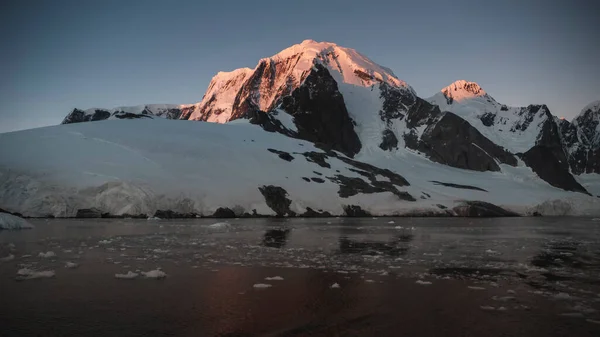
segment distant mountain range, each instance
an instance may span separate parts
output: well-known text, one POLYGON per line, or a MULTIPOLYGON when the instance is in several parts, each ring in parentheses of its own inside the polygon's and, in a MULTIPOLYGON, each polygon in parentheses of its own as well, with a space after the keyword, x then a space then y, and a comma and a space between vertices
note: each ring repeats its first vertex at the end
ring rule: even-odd
POLYGON ((190 214, 212 215, 219 209, 238 210, 236 217, 257 209, 264 215, 332 214, 432 215, 583 214, 600 213, 600 130, 600 101, 590 104, 571 122, 556 118, 545 105, 512 107, 499 103, 476 83, 462 80, 455 82, 429 98, 422 98, 405 82, 397 78, 391 70, 375 63, 357 51, 330 43, 307 40, 260 61, 254 69, 245 68, 216 74, 200 103, 184 105, 147 105, 109 109, 75 109, 65 117, 62 124, 119 119, 130 120, 60 126, 0 135, 0 166, 28 177, 22 184, 10 185, 11 191, 24 188, 25 181, 43 186, 27 197, 36 198, 52 184, 56 192, 44 192, 44 198, 59 196, 64 206, 59 209, 42 203, 30 206, 22 199, 9 200, 11 193, 0 194, 0 207, 30 214, 76 215, 79 209, 95 209, 110 215, 141 213, 152 215, 158 210, 190 214), (100 165, 86 168, 94 178, 84 181, 81 167, 64 167, 50 159, 36 167, 26 156, 39 156, 41 142, 53 142, 63 161, 88 159, 100 165), (108 185, 113 186, 108 191, 119 195, 126 207, 98 200, 108 185), (18 141, 27 138, 15 154, 4 145, 18 141), (219 183, 226 184, 235 202, 216 189, 219 183), (203 123, 160 121, 155 119, 166 119, 211 122, 203 123), (141 157, 133 163, 122 151, 141 157), (73 182, 60 176, 73 171, 73 182), (210 177, 210 183, 198 183, 210 177), (246 169, 256 174, 248 176, 246 169))

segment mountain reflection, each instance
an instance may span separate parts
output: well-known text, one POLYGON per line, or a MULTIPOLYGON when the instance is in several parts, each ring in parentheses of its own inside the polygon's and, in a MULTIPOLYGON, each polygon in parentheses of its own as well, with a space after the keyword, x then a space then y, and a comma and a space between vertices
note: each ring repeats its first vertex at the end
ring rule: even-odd
POLYGON ((266 231, 263 238, 262 244, 267 247, 276 248, 281 248, 286 245, 290 230, 288 229, 272 229, 266 231))
POLYGON ((360 241, 351 239, 346 236, 341 236, 339 240, 339 249, 342 254, 382 255, 397 256, 406 254, 409 249, 408 243, 412 241, 415 237, 411 234, 402 234, 393 237, 392 239, 386 242, 384 241, 360 241))

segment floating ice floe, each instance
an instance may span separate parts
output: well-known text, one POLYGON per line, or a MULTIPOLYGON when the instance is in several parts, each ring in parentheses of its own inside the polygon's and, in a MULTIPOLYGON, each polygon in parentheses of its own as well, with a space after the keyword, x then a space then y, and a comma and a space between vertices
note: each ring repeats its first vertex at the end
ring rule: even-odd
POLYGON ((265 280, 270 281, 283 281, 284 279, 283 277, 279 276, 276 276, 272 277, 266 277, 265 280))
POLYGON ((49 251, 45 253, 44 252, 40 252, 38 255, 38 257, 44 258, 48 258, 55 257, 56 255, 53 251, 49 251))
POLYGON ((168 275, 159 269, 155 269, 147 272, 143 272, 141 273, 144 277, 148 278, 159 279, 164 278, 168 275))
POLYGON ((565 293, 561 292, 553 296, 554 299, 561 300, 568 300, 572 299, 572 295, 571 297, 568 293, 565 293))
POLYGON ((55 272, 51 270, 47 271, 37 271, 27 268, 22 268, 17 271, 17 279, 24 280, 29 279, 46 278, 50 278, 55 276, 55 272))
POLYGON ((13 260, 15 257, 14 255, 10 254, 8 256, 0 258, 0 262, 5 262, 13 260))
POLYGON ((388 224, 392 224, 396 223, 392 220, 393 221, 389 221, 388 224))
POLYGON ((335 289, 340 288, 340 285, 337 283, 335 283, 330 286, 331 289, 335 289))
POLYGON ((264 289, 272 287, 272 286, 273 285, 269 284, 258 283, 253 285, 253 288, 258 289, 264 289))
POLYGON ((140 275, 137 273, 135 273, 131 271, 127 271, 129 272, 125 274, 115 274, 115 278, 120 279, 134 279, 138 277, 140 275))
POLYGON ((230 224, 226 222, 217 222, 219 223, 215 223, 207 226, 210 228, 226 228, 230 227, 230 224))
POLYGON ((474 286, 468 286, 469 289, 474 290, 485 290, 485 288, 484 287, 474 286))
POLYGON ((426 281, 418 280, 417 279, 416 284, 423 285, 430 285, 433 283, 429 281, 426 281))
POLYGON ((148 217, 147 220, 150 221, 158 221, 162 219, 158 217, 157 217, 148 217))
POLYGON ((79 265, 77 263, 71 262, 66 262, 65 267, 65 268, 72 269, 77 268, 79 265))

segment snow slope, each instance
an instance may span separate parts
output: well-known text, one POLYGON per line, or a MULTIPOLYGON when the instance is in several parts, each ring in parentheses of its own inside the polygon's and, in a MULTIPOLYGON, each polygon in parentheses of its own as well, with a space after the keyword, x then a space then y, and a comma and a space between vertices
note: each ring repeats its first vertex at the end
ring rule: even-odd
POLYGON ((94 207, 113 214, 152 214, 158 209, 211 215, 219 206, 248 211, 255 209, 260 214, 274 214, 257 188, 263 185, 280 186, 288 192, 292 210, 300 214, 309 207, 343 215, 343 205, 358 205, 376 215, 402 214, 413 211, 440 211, 439 204, 451 207, 463 199, 488 201, 525 213, 531 207, 549 200, 560 199, 572 205, 571 214, 591 214, 600 212, 600 199, 556 189, 541 180, 526 167, 502 167, 502 172, 472 172, 434 163, 404 148, 386 155, 364 152, 356 158, 383 168, 389 168, 406 178, 411 185, 402 188, 418 201, 402 201, 390 192, 354 195, 345 199, 338 194, 339 185, 326 178, 323 183, 307 182, 302 178, 325 178, 339 173, 352 178, 364 178, 345 162, 335 158, 327 158, 330 168, 322 167, 299 154, 307 151, 322 152, 311 143, 268 132, 243 120, 222 124, 153 119, 116 120, 64 125, 0 134, 0 207, 29 216, 74 216, 78 209, 94 207), (483 188, 486 192, 443 186, 431 181, 469 185, 483 188), (267 148, 288 152, 294 159, 287 162, 267 148))

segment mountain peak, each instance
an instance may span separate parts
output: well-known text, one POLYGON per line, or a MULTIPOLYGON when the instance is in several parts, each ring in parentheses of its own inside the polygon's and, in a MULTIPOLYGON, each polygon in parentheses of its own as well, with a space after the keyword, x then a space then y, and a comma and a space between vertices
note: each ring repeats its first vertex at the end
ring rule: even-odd
POLYGON ((458 80, 446 87, 440 91, 448 98, 458 102, 478 97, 486 96, 488 94, 475 82, 471 82, 464 80, 458 80))
POLYGON ((295 70, 300 73, 310 70, 313 66, 314 59, 323 64, 335 72, 336 80, 340 80, 345 83, 361 86, 370 86, 377 83, 386 83, 396 87, 405 88, 413 92, 412 88, 405 82, 397 78, 395 74, 389 69, 380 65, 353 49, 340 46, 332 42, 318 42, 311 39, 307 39, 298 44, 293 45, 285 49, 269 58, 263 59, 260 61, 270 60, 276 62, 281 62, 293 58, 298 60, 294 66, 295 70))

